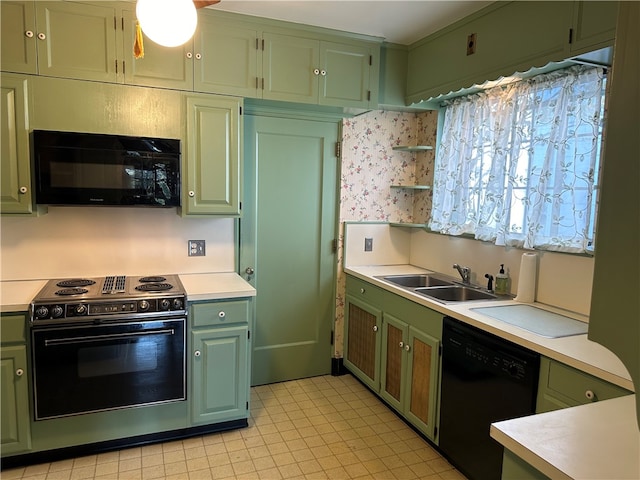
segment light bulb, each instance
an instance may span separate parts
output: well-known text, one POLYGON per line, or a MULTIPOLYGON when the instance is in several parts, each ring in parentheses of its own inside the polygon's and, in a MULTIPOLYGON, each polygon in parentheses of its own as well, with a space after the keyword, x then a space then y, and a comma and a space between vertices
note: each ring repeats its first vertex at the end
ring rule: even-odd
POLYGON ((192 0, 137 0, 136 14, 142 30, 147 37, 154 42, 167 47, 174 47, 182 45, 192 37, 197 25, 197 14, 195 6, 192 0))

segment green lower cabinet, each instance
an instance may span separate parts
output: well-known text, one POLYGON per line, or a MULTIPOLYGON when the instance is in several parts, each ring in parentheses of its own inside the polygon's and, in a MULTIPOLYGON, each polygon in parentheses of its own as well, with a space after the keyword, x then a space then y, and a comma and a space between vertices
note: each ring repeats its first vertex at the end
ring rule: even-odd
POLYGON ((390 315, 385 313, 383 317, 380 396, 391 406, 404 416, 417 428, 430 438, 435 440, 436 404, 438 387, 439 357, 439 340, 390 315))
POLYGON ((25 335, 25 327, 26 319, 24 314, 2 315, 2 342, 0 346, 0 427, 1 431, 0 448, 3 455, 25 452, 31 449, 31 439, 29 405, 29 381, 27 373, 27 351, 25 335))
POLYGON ((192 326, 190 352, 190 384, 191 422, 195 425, 215 423, 246 418, 249 416, 250 375, 249 323, 251 308, 251 300, 234 300, 230 301, 205 302, 192 304, 190 310, 190 322, 192 326))
POLYGON ((548 480, 549 478, 516 455, 509 450, 505 450, 503 457, 502 480, 548 480))
POLYGON ((542 356, 541 361, 537 400, 536 405, 536 413, 541 413, 581 405, 631 394, 632 392, 561 363, 542 356))
POLYGON ((355 278, 347 276, 347 291, 345 313, 345 341, 344 364, 348 370, 361 380, 387 403, 429 438, 436 441, 437 405, 440 365, 439 358, 440 340, 442 333, 442 315, 425 307, 355 278))

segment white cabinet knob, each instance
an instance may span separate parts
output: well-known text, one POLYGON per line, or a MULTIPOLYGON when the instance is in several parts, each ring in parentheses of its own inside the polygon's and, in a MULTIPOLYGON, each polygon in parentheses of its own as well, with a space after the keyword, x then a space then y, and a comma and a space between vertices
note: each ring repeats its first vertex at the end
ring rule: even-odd
POLYGON ((45 40, 46 39, 46 35, 43 33, 38 33, 37 37, 41 40, 45 40))
POLYGON ((200 357, 201 356, 201 352, 198 350, 197 349, 194 353, 195 358, 196 357, 200 357))
POLYGON ((15 375, 19 377, 23 376, 24 372, 24 370, 20 368, 18 368, 15 373, 17 374, 15 375))
POLYGON ((325 70, 321 70, 320 73, 320 75, 325 76, 326 76, 326 72, 327 73, 325 70))
POLYGON ((19 192, 22 194, 26 194, 28 192, 28 188, 25 186, 23 186, 19 188, 19 192))
POLYGON ((193 191, 189 191, 188 194, 189 197, 193 197, 195 196, 195 192, 193 191))
POLYGON ((361 294, 364 294, 365 293, 365 289, 363 288, 361 288, 360 291, 361 294))
POLYGON ((196 59, 198 60, 202 59, 202 55, 199 53, 198 52, 195 56, 196 59))
POLYGON ((399 344, 399 348, 402 348, 400 349, 404 348, 404 342, 400 341, 399 344))
POLYGON ((593 391, 589 390, 588 389, 585 393, 586 398, 590 400, 594 400, 595 399, 595 395, 593 391))
POLYGON ((26 38, 27 37, 30 38, 34 37, 34 32, 29 30, 25 31, 25 33, 26 38))
POLYGON ((226 315, 224 311, 220 311, 218 314, 219 318, 225 318, 226 315))
POLYGON ((378 331, 378 326, 373 326, 373 331, 376 332, 378 331))
POLYGON ((404 344, 406 345, 404 347, 405 351, 409 352, 411 348, 412 347, 408 344, 404 344))
POLYGON ((316 69, 313 70, 313 72, 315 75, 319 75, 320 74, 320 70, 316 68, 316 69))
POLYGON ((194 56, 193 55, 192 52, 187 52, 186 55, 187 58, 190 59, 194 56))

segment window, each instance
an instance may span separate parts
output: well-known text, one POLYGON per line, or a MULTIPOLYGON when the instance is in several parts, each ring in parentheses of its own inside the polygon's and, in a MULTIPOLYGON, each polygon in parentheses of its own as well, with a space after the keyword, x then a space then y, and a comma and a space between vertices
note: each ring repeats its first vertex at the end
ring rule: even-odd
POLYGON ((450 235, 473 234, 475 238, 503 245, 581 253, 592 251, 595 228, 596 200, 604 110, 605 77, 603 69, 583 66, 573 67, 453 100, 445 107, 443 128, 434 171, 433 203, 429 229, 450 235))

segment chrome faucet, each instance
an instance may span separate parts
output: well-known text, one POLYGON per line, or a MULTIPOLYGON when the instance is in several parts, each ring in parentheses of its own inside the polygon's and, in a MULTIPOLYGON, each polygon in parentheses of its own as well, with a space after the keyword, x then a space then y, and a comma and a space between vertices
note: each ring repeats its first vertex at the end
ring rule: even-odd
POLYGON ((462 279, 463 283, 470 283, 470 277, 471 271, 470 267, 461 266, 458 264, 453 264, 453 268, 455 268, 459 273, 462 279))

